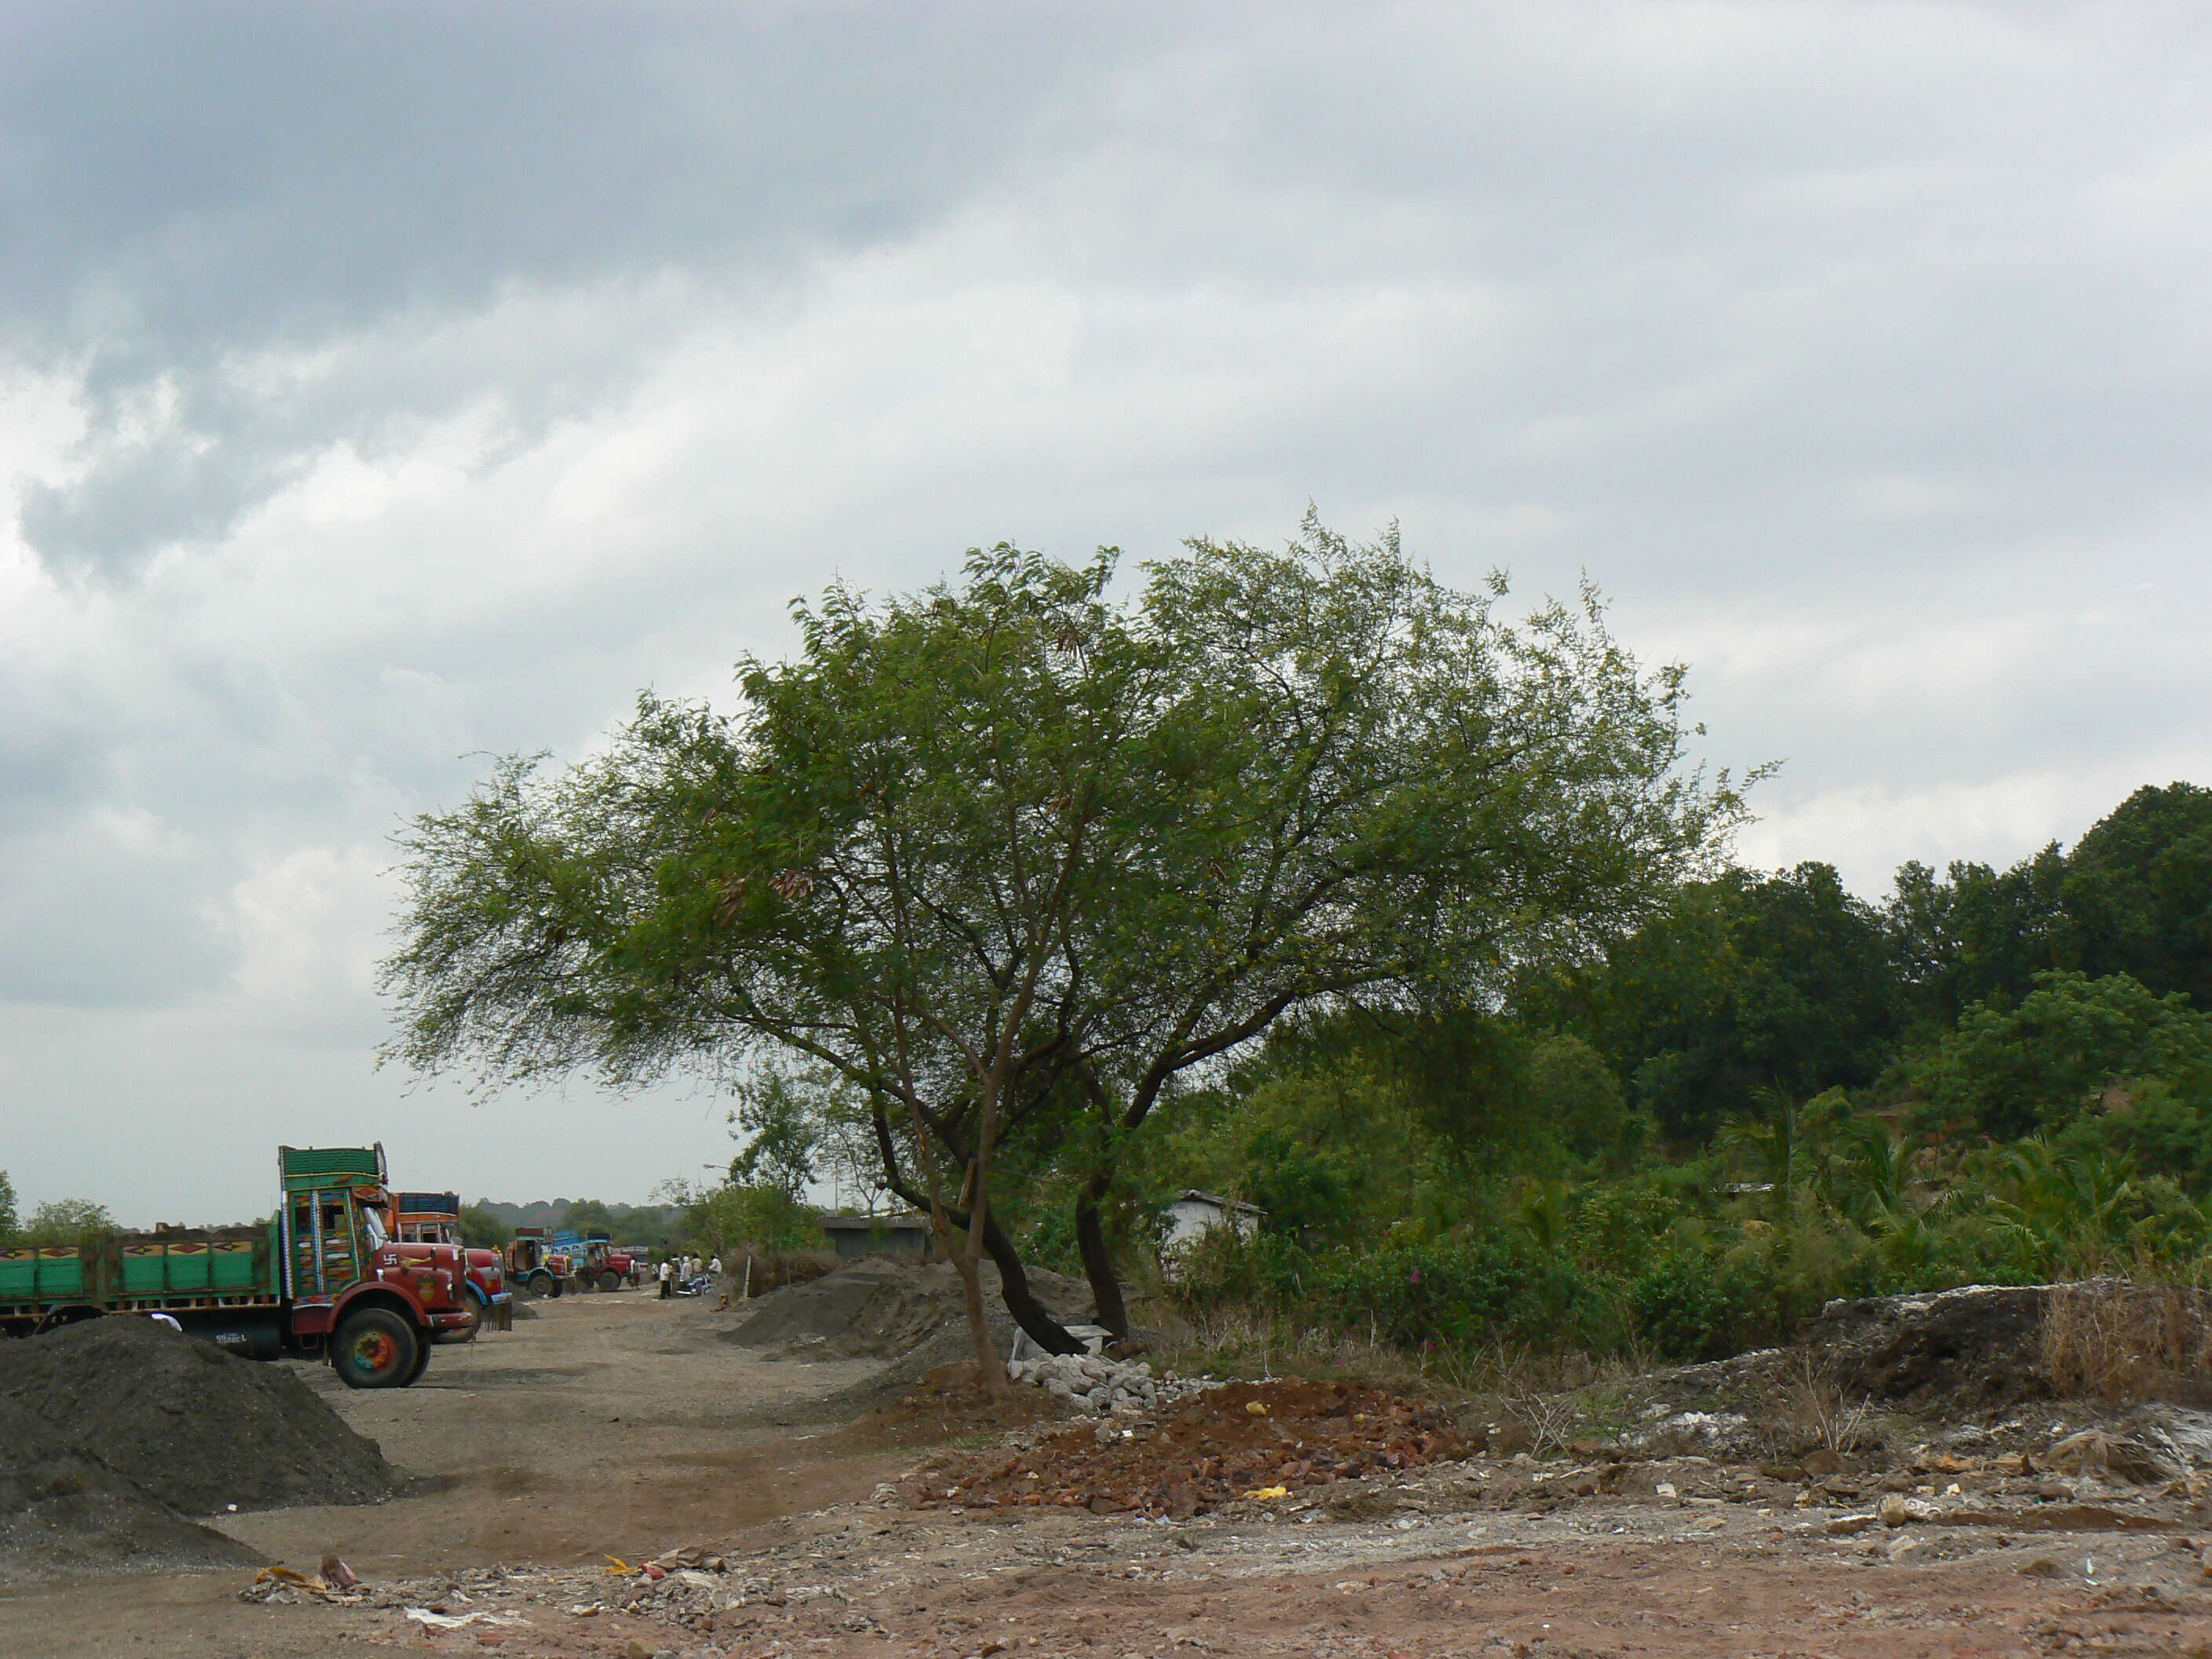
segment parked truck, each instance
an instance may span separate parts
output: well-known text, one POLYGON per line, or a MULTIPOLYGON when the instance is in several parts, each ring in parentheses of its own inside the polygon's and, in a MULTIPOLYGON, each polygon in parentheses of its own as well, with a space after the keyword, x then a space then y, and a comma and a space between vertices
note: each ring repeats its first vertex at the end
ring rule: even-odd
POLYGON ((506 1281, 532 1297, 556 1297, 576 1287, 574 1255, 550 1228, 526 1226, 515 1228, 515 1237, 504 1253, 506 1281))
POLYGON ((459 1219, 461 1202, 458 1193, 402 1192, 392 1194, 389 1231, 401 1243, 449 1244, 462 1249, 465 1271, 463 1288, 477 1320, 466 1332, 441 1334, 435 1340, 441 1342, 472 1340, 483 1328, 512 1329, 512 1293, 507 1289, 501 1253, 493 1249, 468 1246, 461 1236, 459 1219))
POLYGON ((627 1249, 615 1247, 607 1235, 599 1234, 585 1236, 580 1241, 580 1259, 576 1263, 575 1276, 578 1286, 611 1292, 627 1287, 636 1288, 641 1279, 641 1262, 627 1249))
POLYGON ((322 1358, 350 1388, 406 1387, 421 1376, 439 1336, 473 1328, 477 1316, 467 1304, 461 1251, 447 1244, 402 1244, 389 1233, 385 1154, 380 1143, 364 1148, 279 1149, 276 1211, 265 1224, 216 1228, 160 1227, 149 1232, 112 1232, 78 1245, 0 1249, 0 1331, 24 1336, 80 1319, 112 1314, 166 1315, 186 1331, 246 1358, 322 1358))

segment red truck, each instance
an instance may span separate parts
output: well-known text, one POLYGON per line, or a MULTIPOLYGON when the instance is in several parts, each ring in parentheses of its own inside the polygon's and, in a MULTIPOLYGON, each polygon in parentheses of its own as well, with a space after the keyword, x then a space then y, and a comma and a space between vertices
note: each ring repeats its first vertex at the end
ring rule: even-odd
POLYGON ((606 1237, 595 1235, 584 1237, 581 1245, 582 1255, 576 1271, 577 1285, 610 1292, 626 1287, 635 1288, 641 1279, 641 1263, 628 1251, 616 1248, 606 1237))
POLYGON ((391 1194, 390 1231, 402 1244, 446 1244, 461 1249, 465 1268, 464 1289, 477 1320, 466 1332, 444 1334, 435 1339, 441 1342, 472 1340, 485 1328, 512 1329, 512 1296, 507 1288, 501 1253, 494 1249, 467 1246, 461 1236, 459 1219, 461 1203, 458 1193, 402 1192, 391 1194))
POLYGON ((279 1148, 279 1205, 268 1223, 216 1228, 159 1227, 150 1232, 115 1232, 70 1246, 0 1249, 0 1333, 27 1336, 76 1320, 107 1315, 164 1315, 185 1331, 247 1358, 317 1358, 329 1362, 343 1382, 353 1388, 406 1387, 423 1374, 435 1340, 473 1328, 477 1316, 467 1304, 462 1251, 446 1244, 403 1244, 390 1236, 384 1150, 379 1146, 331 1149, 279 1148))

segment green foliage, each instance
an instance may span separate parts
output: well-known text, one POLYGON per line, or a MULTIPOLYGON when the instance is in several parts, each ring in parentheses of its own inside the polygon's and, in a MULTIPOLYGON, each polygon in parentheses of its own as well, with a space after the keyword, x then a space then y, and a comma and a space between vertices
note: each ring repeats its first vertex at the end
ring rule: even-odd
POLYGON ((2081 1133, 2126 1158, 2148 1176, 2171 1177, 2185 1188, 2202 1192, 2212 1189, 2212 1094, 2211 1079, 2191 1077, 2181 1089, 2159 1078, 2125 1080, 2114 1091, 2110 1109, 2101 1115, 2079 1120, 2068 1132, 2070 1136, 2081 1133))
POLYGON ((115 1221, 105 1206, 91 1200, 70 1199, 50 1200, 38 1206, 20 1229, 17 1242, 25 1246, 56 1247, 85 1243, 117 1229, 115 1221))
POLYGON ((726 1260, 744 1249, 771 1254, 822 1249, 826 1244, 817 1212, 776 1186, 726 1184, 712 1188, 689 1188, 676 1182, 670 1189, 681 1203, 675 1242, 702 1254, 726 1260))
POLYGON ((615 1217, 609 1206, 597 1200, 578 1200, 568 1204, 564 1215, 563 1226, 586 1237, 603 1236, 611 1237, 615 1224, 615 1217))
POLYGON ((2066 863, 2063 899, 2080 931, 2082 968, 2097 975, 2124 974, 2157 992, 2186 994, 2198 1009, 2212 1010, 2212 789, 2179 782, 2164 788, 2143 787, 2083 836, 2066 863))
POLYGON ((2010 1137, 2066 1125, 2088 1108, 2092 1098, 2130 1077, 2152 1075, 2191 1085, 2212 1077, 2212 1018, 2194 1010, 2179 992, 2160 996, 2125 975, 2092 979, 2078 972, 2039 973, 2028 994, 2013 1006, 1983 1002, 1970 1006, 1916 1071, 1933 1122, 1970 1127, 1990 1136, 2010 1137))
POLYGON ((1750 1115, 1758 1090, 1775 1087, 1801 1097, 1837 1086, 1857 1086, 1875 1078, 1888 1060, 1899 1026, 1888 945, 1878 913, 1845 892, 1832 866, 1809 863, 1766 877, 1740 872, 1682 889, 1669 908, 1609 951, 1603 967, 1566 1000, 1585 1007, 1595 1042, 1631 1086, 1632 1101, 1676 1140, 1702 1140, 1725 1118, 1750 1115))
POLYGON ((1743 1273, 1723 1269, 1710 1258, 1684 1252, 1669 1254, 1653 1263, 1628 1286, 1628 1299, 1636 1333, 1661 1357, 1680 1362, 1722 1358, 1754 1345, 1772 1329, 1771 1303, 1743 1273))
POLYGON ((1972 862, 1952 862, 1943 878, 1917 860, 1900 867, 1884 916, 1900 995, 1911 1019, 1927 1030, 1948 1027, 1973 1002, 2005 1003, 2026 994, 2037 973, 2079 967, 2081 928, 2064 902, 2067 861, 2055 843, 2004 872, 1972 862))
POLYGON ((1425 1242, 1395 1241, 1368 1249, 1307 1251, 1281 1234, 1264 1234, 1242 1243, 1224 1231, 1210 1236, 1189 1257, 1178 1293, 1194 1302, 1224 1297, 1277 1309, 1300 1308, 1349 1334, 1377 1338, 1412 1349, 1471 1347, 1495 1340, 1547 1348, 1574 1344, 1601 1349, 1618 1343, 1618 1310, 1570 1263, 1509 1238, 1480 1237, 1425 1242))
POLYGON ((463 1243, 473 1248, 503 1249, 514 1237, 514 1228, 481 1202, 464 1206, 457 1218, 463 1243))
POLYGON ((15 1188, 7 1171, 0 1169, 0 1246, 9 1244, 14 1241, 18 1227, 18 1200, 15 1188))
POLYGON ((1571 1246, 1578 1260, 1595 1273, 1614 1278, 1632 1278, 1661 1247, 1660 1243, 1685 1212, 1681 1200, 1661 1186, 1648 1181, 1602 1185, 1589 1194, 1570 1230, 1571 1246))
POLYGON ((1648 1115, 1631 1109, 1620 1080, 1594 1046, 1570 1032, 1541 1036, 1529 1050, 1520 1073, 1519 1103, 1532 1130, 1549 1138, 1574 1159, 1617 1169, 1631 1166, 1645 1151, 1653 1127, 1648 1115))
POLYGON ((732 1161, 728 1177, 733 1186, 767 1185, 784 1194, 793 1205, 800 1203, 815 1176, 817 1161, 832 1132, 829 1123, 836 1107, 824 1097, 836 1093, 835 1075, 821 1070, 801 1075, 769 1068, 753 1078, 739 1091, 738 1103, 729 1121, 746 1137, 744 1147, 732 1161))

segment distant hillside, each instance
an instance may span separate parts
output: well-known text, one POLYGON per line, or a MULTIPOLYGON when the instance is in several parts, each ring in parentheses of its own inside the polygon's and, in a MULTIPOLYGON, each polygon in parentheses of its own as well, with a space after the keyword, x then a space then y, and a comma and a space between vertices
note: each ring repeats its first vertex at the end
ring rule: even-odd
MULTIPOLYGON (((673 1206, 631 1206, 610 1202, 604 1206, 612 1219, 608 1230, 618 1243, 657 1243, 672 1233, 678 1212, 673 1206)), ((483 1199, 480 1206, 510 1226, 537 1226, 559 1228, 567 1224, 569 1207, 581 1200, 557 1198, 519 1204, 483 1199)))

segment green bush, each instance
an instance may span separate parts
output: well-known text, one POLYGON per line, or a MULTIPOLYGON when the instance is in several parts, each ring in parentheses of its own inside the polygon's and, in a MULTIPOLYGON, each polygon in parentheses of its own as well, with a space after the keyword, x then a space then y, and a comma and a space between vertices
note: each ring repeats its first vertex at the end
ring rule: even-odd
POLYGON ((1243 1300, 1286 1312, 1299 1312, 1352 1334, 1369 1335, 1412 1351, 1435 1346, 1462 1348, 1500 1340, 1547 1349, 1576 1345, 1600 1351, 1617 1345, 1621 1333, 1616 1297, 1566 1262, 1507 1241, 1490 1239, 1391 1243, 1364 1250, 1304 1251, 1280 1237, 1264 1234, 1243 1245, 1214 1244, 1193 1253, 1182 1286, 1187 1297, 1243 1300))
POLYGON ((1636 1279, 1629 1287, 1628 1299, 1636 1332, 1657 1354, 1673 1360, 1698 1361, 1718 1358, 1747 1349, 1771 1334, 1772 1300, 1747 1275, 1701 1255, 1677 1251, 1662 1258, 1636 1279))

